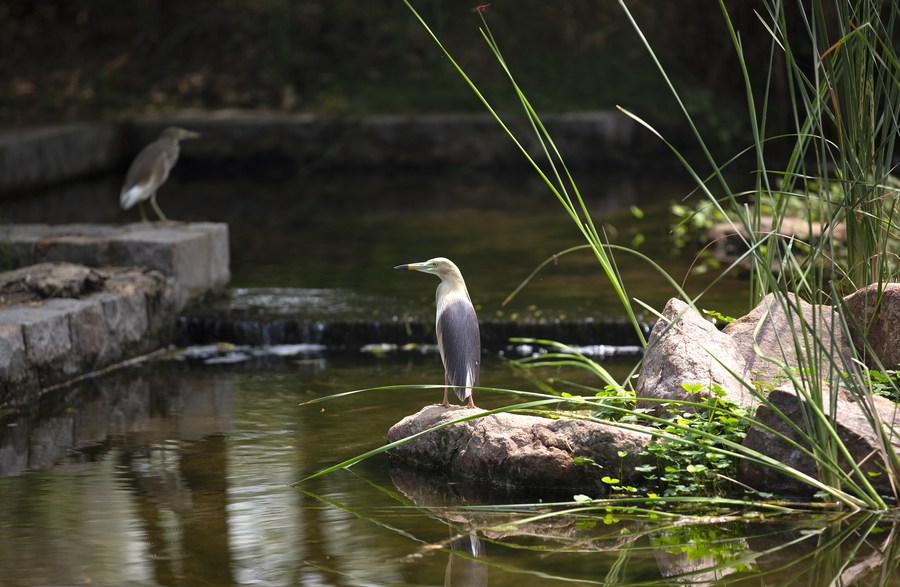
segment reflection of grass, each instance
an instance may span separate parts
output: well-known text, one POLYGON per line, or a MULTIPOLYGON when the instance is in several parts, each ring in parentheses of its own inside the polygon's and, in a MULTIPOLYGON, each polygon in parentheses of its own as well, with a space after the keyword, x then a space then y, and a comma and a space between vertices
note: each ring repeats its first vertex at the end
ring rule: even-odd
MULTIPOLYGON (((751 581, 774 585, 802 584, 819 585, 836 584, 853 577, 862 585, 879 577, 892 577, 900 564, 897 522, 866 514, 851 515, 829 512, 802 515, 780 512, 775 506, 765 513, 744 511, 740 501, 720 501, 707 508, 692 506, 693 514, 641 512, 642 508, 599 500, 595 503, 498 505, 420 505, 393 490, 367 480, 361 496, 354 492, 354 502, 367 505, 351 506, 339 495, 322 495, 306 490, 301 493, 328 508, 344 512, 351 520, 342 517, 313 530, 313 534, 329 536, 331 522, 362 536, 380 536, 382 542, 397 542, 398 557, 412 573, 430 573, 421 582, 439 584, 436 574, 443 573, 446 557, 459 555, 450 548, 455 537, 474 535, 487 546, 477 561, 489 567, 495 581, 507 576, 541 580, 543 584, 601 584, 658 585, 661 578, 676 583, 751 581), (863 574, 847 575, 848 569, 855 569, 863 574), (448 527, 435 533, 435 525, 448 527)), ((308 560, 308 564, 334 575, 365 580, 366 573, 344 566, 337 551, 322 560, 308 560)))

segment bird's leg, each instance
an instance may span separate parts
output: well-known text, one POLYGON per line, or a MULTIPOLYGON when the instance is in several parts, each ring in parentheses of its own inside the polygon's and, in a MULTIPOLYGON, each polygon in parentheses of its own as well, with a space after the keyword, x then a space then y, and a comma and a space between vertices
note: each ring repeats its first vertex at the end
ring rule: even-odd
POLYGON ((156 201, 156 191, 150 198, 150 202, 154 210, 157 214, 159 218, 162 222, 167 222, 168 220, 159 207, 156 201))
POLYGON ((449 380, 447 375, 445 372, 445 381, 444 394, 443 401, 441 405, 445 408, 449 406, 448 395, 449 384, 449 380))
POLYGON ((468 397, 467 409, 473 409, 477 407, 474 405, 473 396, 473 395, 470 390, 470 393, 468 397))
POLYGON ((141 219, 142 223, 147 223, 148 221, 147 217, 146 216, 144 208, 143 201, 141 201, 137 204, 139 204, 139 210, 141 215, 141 219))

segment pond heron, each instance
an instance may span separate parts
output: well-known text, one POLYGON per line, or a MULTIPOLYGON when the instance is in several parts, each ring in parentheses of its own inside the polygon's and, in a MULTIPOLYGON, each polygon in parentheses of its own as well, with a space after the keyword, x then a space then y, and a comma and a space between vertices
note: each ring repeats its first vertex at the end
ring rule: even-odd
POLYGON ((445 382, 443 406, 448 406, 448 387, 452 387, 460 401, 467 399, 467 408, 473 408, 472 387, 478 386, 481 354, 479 325, 475 311, 470 299, 464 280, 457 266, 449 259, 438 257, 424 262, 399 265, 394 269, 404 269, 432 274, 442 279, 436 290, 436 334, 439 351, 445 370, 445 382))
POLYGON ((148 145, 138 154, 128 170, 120 196, 121 207, 126 211, 139 203, 142 221, 147 221, 143 208, 143 202, 148 199, 161 221, 168 221, 156 202, 156 191, 167 179, 179 156, 180 148, 179 142, 186 139, 199 138, 199 133, 176 127, 169 127, 162 131, 158 139, 148 145))

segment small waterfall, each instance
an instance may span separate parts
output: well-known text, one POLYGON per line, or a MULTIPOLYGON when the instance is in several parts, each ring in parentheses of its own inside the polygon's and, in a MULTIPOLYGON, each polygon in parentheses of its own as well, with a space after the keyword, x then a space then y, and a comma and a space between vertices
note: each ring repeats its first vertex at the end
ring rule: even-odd
MULTIPOLYGON (((313 345, 329 349, 355 351, 375 345, 384 347, 434 344, 433 320, 430 316, 396 315, 387 320, 382 317, 390 314, 384 308, 398 307, 395 301, 334 290, 263 289, 232 290, 227 298, 205 306, 198 306, 188 310, 180 317, 179 344, 185 346, 219 343, 252 346, 294 345, 298 344, 313 345), (340 303, 328 304, 329 296, 333 296, 340 303)), ((526 338, 556 341, 584 349, 619 349, 629 353, 640 352, 640 341, 632 326, 623 319, 604 319, 592 316, 563 319, 507 319, 493 318, 481 321, 482 348, 489 352, 508 351, 516 347, 509 340, 517 338, 526 338)), ((648 336, 651 325, 644 324, 644 336, 648 336)))

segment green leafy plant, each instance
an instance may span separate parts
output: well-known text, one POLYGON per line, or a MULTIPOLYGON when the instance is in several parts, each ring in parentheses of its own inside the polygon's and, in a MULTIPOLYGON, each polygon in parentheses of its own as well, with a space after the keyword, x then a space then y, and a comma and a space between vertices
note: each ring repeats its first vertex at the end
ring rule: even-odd
POLYGON ((872 392, 876 395, 888 398, 895 403, 900 403, 900 371, 896 370, 885 370, 883 371, 871 370, 867 372, 871 382, 872 392))
POLYGON ((738 459, 724 452, 725 442, 740 444, 750 423, 751 410, 739 406, 725 399, 725 391, 715 384, 710 389, 698 384, 682 384, 685 390, 697 396, 698 408, 688 409, 682 405, 663 405, 667 416, 658 426, 667 436, 657 438, 648 445, 647 451, 656 457, 657 465, 642 465, 637 468, 647 482, 654 485, 666 496, 693 495, 726 495, 733 492, 735 488, 732 481, 735 476, 738 459))

